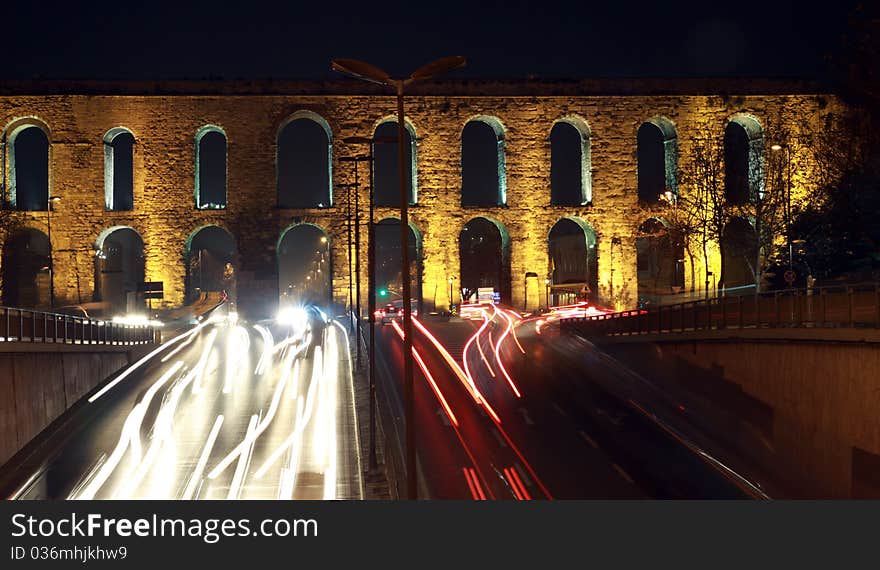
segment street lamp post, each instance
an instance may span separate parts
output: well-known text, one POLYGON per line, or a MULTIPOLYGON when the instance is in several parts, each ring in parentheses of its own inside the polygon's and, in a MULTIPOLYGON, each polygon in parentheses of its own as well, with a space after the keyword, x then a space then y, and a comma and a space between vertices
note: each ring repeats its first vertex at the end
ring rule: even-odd
POLYGON ((390 137, 377 137, 373 139, 365 137, 353 136, 342 139, 344 143, 368 145, 369 151, 368 156, 358 156, 355 160, 367 160, 369 167, 369 194, 368 259, 368 320, 370 328, 370 338, 368 352, 369 382, 369 428, 370 438, 369 461, 369 470, 374 472, 377 467, 376 440, 376 387, 375 364, 375 316, 376 308, 375 255, 374 196, 374 163, 373 144, 396 143, 398 139, 390 137))
MULTIPOLYGON (((357 193, 357 181, 352 183, 340 183, 335 185, 339 188, 343 188, 347 189, 346 227, 347 233, 347 250, 349 297, 349 304, 348 309, 350 325, 350 330, 354 332, 354 321, 351 316, 355 306, 353 281, 358 270, 353 271, 352 266, 354 261, 352 257, 352 240, 353 242, 351 191, 353 187, 357 193)), ((357 229, 353 230, 356 234, 357 229)), ((359 283, 359 275, 357 278, 359 283)))
POLYGON ((47 202, 47 235, 49 246, 49 263, 48 263, 50 282, 50 307, 54 308, 55 303, 54 282, 54 256, 51 232, 51 214, 53 210, 53 204, 61 200, 60 196, 49 196, 47 202))
POLYGON ((367 63, 352 59, 333 59, 330 68, 356 78, 394 88, 397 96, 399 177, 400 187, 401 261, 404 343, 404 372, 406 433, 407 493, 409 499, 417 499, 417 484, 415 450, 412 336, 411 291, 409 272, 409 253, 408 249, 409 233, 408 211, 409 199, 405 177, 405 150, 402 143, 405 139, 404 87, 412 82, 429 78, 465 65, 465 57, 454 56, 437 60, 419 68, 406 79, 392 79, 389 74, 379 68, 367 63))
POLYGON ((353 187, 355 192, 354 218, 355 230, 354 232, 355 248, 354 262, 355 266, 356 308, 356 319, 358 328, 356 338, 356 355, 358 368, 361 364, 360 326, 361 318, 361 301, 360 294, 361 290, 360 277, 360 259, 359 255, 360 249, 360 220, 359 197, 359 185, 358 162, 369 159, 369 157, 363 156, 356 156, 354 157, 341 157, 340 162, 354 162, 354 168, 355 179, 353 187))

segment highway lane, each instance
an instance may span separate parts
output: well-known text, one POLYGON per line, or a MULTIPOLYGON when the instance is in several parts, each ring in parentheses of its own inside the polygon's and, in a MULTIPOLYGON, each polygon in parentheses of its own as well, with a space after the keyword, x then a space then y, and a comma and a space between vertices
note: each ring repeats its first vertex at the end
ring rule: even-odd
MULTIPOLYGON (((725 466, 657 420, 644 405, 654 408, 650 393, 634 395, 616 391, 616 384, 633 373, 589 345, 561 346, 545 327, 543 336, 536 332, 535 320, 523 319, 514 311, 486 306, 484 315, 471 322, 427 320, 422 324, 417 321, 415 343, 459 421, 460 445, 470 447, 473 465, 489 475, 487 487, 497 492, 497 498, 668 498, 737 498, 761 496, 760 489, 752 489, 725 466), (505 468, 513 467, 524 482, 522 489, 513 485, 492 486, 513 479, 505 468), (584 358, 590 349, 596 353, 584 358)), ((439 429, 421 414, 416 432, 439 429)), ((424 448, 420 439, 419 458, 430 456, 433 450, 424 448)), ((456 441, 447 433, 449 447, 456 441)))
POLYGON ((445 344, 456 344, 456 337, 467 334, 468 338, 459 354, 464 369, 498 417, 498 422, 512 443, 552 497, 561 499, 590 498, 626 499, 647 497, 644 491, 635 484, 629 474, 600 448, 593 437, 574 422, 546 389, 547 384, 525 375, 520 364, 526 360, 541 357, 531 352, 524 353, 513 325, 518 315, 488 306, 482 312, 483 320, 445 323, 426 323, 445 344))
MULTIPOLYGON (((414 336, 414 351, 416 362, 414 373, 416 408, 416 437, 420 484, 424 496, 431 498, 509 499, 524 500, 549 497, 502 427, 492 419, 492 412, 477 403, 460 367, 419 328, 414 336)), ((403 435, 402 332, 397 323, 377 328, 377 338, 382 366, 388 373, 383 380, 391 389, 390 401, 395 408, 395 416, 402 422, 398 432, 403 435)))
POLYGON ((141 364, 102 386, 67 414, 20 465, 5 466, 20 475, 2 490, 10 498, 123 499, 343 499, 363 497, 350 361, 345 329, 313 309, 291 324, 237 322, 236 318, 218 317, 209 319, 141 364))

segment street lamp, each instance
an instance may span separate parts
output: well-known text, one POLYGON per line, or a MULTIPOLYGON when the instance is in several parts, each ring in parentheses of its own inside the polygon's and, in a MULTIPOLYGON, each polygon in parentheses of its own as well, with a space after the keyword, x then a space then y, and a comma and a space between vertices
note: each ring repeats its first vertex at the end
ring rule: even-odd
POLYGON ((368 156, 357 156, 353 157, 341 157, 340 162, 353 162, 355 179, 353 187, 355 192, 354 218, 355 230, 355 255, 354 259, 355 267, 356 297, 356 319, 358 327, 358 334, 356 338, 356 351, 357 365, 360 366, 361 362, 360 332, 361 306, 360 294, 361 290, 360 277, 360 260, 359 256, 360 248, 360 224, 359 193, 359 183, 358 162, 364 160, 369 160, 368 156))
POLYGON ((413 364, 412 345, 411 289, 409 275, 409 253, 408 248, 409 234, 408 207, 409 199, 405 177, 405 150, 402 143, 405 139, 404 87, 413 82, 430 78, 463 66, 467 60, 461 56, 453 56, 436 60, 417 69, 407 79, 392 79, 388 73, 381 69, 368 63, 352 59, 335 59, 331 61, 331 69, 359 79, 394 88, 397 96, 399 177, 400 189, 401 261, 404 344, 404 373, 406 432, 407 490, 409 499, 417 499, 417 486, 415 453, 413 364))
POLYGON ((50 280, 50 307, 54 308, 55 301, 54 286, 54 259, 51 231, 51 214, 53 210, 53 203, 56 203, 62 199, 58 196, 49 196, 47 202, 47 236, 49 244, 49 261, 48 268, 50 280))
POLYGON ((354 331, 354 322, 350 315, 354 309, 353 274, 352 266, 353 262, 352 255, 352 216, 351 193, 351 188, 357 188, 357 182, 352 183, 342 183, 336 184, 336 188, 347 188, 346 226, 347 238, 347 249, 349 301, 348 309, 350 325, 350 330, 354 331))
POLYGON ((366 137, 353 136, 342 139, 345 144, 353 144, 369 145, 369 153, 367 157, 369 168, 369 209, 368 242, 368 320, 370 328, 370 342, 368 351, 369 381, 369 428, 370 432, 369 469, 374 472, 377 467, 376 440, 376 411, 375 336, 376 288, 375 277, 375 239, 374 216, 374 169, 373 144, 397 142, 397 138, 385 137, 378 137, 374 139, 366 137))

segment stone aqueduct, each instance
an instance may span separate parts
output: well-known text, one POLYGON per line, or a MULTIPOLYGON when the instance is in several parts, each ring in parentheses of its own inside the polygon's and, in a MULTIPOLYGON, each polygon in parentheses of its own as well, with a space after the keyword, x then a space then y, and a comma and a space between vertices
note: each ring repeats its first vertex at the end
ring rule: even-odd
MULTIPOLYGON (((56 304, 91 301, 96 289, 94 257, 109 229, 128 226, 144 240, 145 280, 165 282, 165 306, 179 305, 184 301, 186 247, 194 231, 212 224, 226 229, 236 240, 239 305, 248 307, 278 296, 276 247, 285 231, 302 222, 325 228, 331 237, 334 300, 344 304, 349 299, 345 223, 345 191, 335 185, 353 181, 353 167, 338 158, 364 152, 343 142, 346 136, 372 136, 380 122, 394 116, 395 99, 374 86, 340 82, 169 82, 161 83, 71 82, 6 84, 0 90, 0 123, 3 127, 3 193, 7 200, 15 196, 15 136, 31 125, 42 129, 48 142, 48 195, 62 197, 53 207, 51 226, 56 304), (280 206, 276 196, 276 148, 280 130, 293 117, 319 117, 329 130, 334 207, 297 209, 280 206), (226 138, 226 209, 196 208, 194 147, 207 126, 222 131, 226 138), (117 128, 132 134, 133 203, 130 210, 114 210, 105 195, 106 140, 117 128)), ((459 277, 458 235, 468 221, 483 216, 503 227, 509 237, 510 301, 516 307, 544 302, 540 292, 529 291, 525 274, 535 272, 542 283, 549 270, 548 234, 559 219, 570 218, 595 232, 598 297, 610 306, 632 306, 636 299, 636 235, 644 220, 663 216, 663 207, 639 202, 636 145, 640 127, 646 122, 663 123, 664 141, 675 145, 674 161, 687 162, 695 131, 708 128, 718 133, 719 145, 727 122, 746 116, 759 127, 769 121, 795 132, 821 125, 825 115, 842 109, 838 99, 812 86, 795 82, 641 81, 562 81, 446 81, 418 86, 406 100, 407 124, 415 135, 418 201, 411 209, 411 222, 421 236, 422 290, 426 306, 445 307, 449 301, 448 277, 459 277), (475 118, 495 128, 504 161, 505 205, 484 207, 461 206, 461 148, 463 128, 475 118), (577 126, 583 138, 586 205, 551 205, 551 130, 560 120, 577 126)), ((791 193, 796 196, 810 191, 810 157, 799 156, 791 193)), ((46 211, 20 212, 24 225, 45 232, 46 211)), ((376 220, 396 216, 395 208, 379 207, 376 220)), ((691 270, 685 270, 685 288, 691 288, 691 270)), ((359 200, 367 204, 366 184, 359 200)), ((689 189, 681 184, 678 190, 685 197, 689 189)), ((366 260, 366 231, 361 258, 366 260)), ((772 141, 772 131, 758 134, 772 141)))

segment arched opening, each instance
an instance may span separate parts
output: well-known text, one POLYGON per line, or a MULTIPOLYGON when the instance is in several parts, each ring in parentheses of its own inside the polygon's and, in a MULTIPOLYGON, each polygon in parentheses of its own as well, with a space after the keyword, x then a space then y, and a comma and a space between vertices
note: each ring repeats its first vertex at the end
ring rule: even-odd
POLYGON ((639 200, 647 204, 656 204, 667 191, 677 195, 677 181, 676 177, 677 161, 677 135, 674 125, 667 119, 658 117, 645 122, 639 127, 637 135, 638 189, 639 200))
POLYGON ((43 232, 33 229, 21 229, 7 239, 3 247, 2 274, 2 296, 4 306, 27 308, 43 308, 48 307, 50 300, 50 249, 48 237, 43 232))
POLYGON ((640 305, 658 303, 663 296, 682 292, 684 285, 684 249, 671 233, 670 228, 659 218, 650 218, 639 226, 636 240, 638 292, 640 305))
MULTIPOLYGON (((375 223, 375 267, 377 304, 384 307, 383 303, 391 302, 402 298, 402 280, 400 226, 400 220, 396 218, 388 218, 375 223)), ((411 223, 408 241, 409 270, 411 293, 411 299, 421 302, 422 297, 422 277, 421 234, 411 223)))
POLYGON ((294 114, 279 131, 277 142, 276 166, 277 170, 277 203, 280 208, 324 208, 332 206, 332 132, 327 122, 317 114, 306 111, 301 111, 294 114))
POLYGON ((225 291, 231 299, 236 299, 237 261, 237 247, 234 237, 226 230, 218 226, 210 225, 196 230, 187 241, 186 258, 186 298, 189 303, 194 300, 202 293, 225 291))
MULTIPOLYGON (((374 144, 374 203, 378 206, 397 207, 400 203, 400 188, 397 143, 380 143, 374 144)), ((417 154, 415 133, 411 125, 405 121, 404 137, 405 167, 405 177, 410 206, 417 203, 417 154)), ((378 125, 374 133, 374 140, 378 141, 382 139, 398 139, 398 126, 396 120, 386 120, 378 125)))
POLYGON ((197 131, 195 142, 195 195, 196 209, 225 209, 227 204, 227 137, 220 127, 208 126, 197 131))
POLYGON ((105 175, 105 208, 110 211, 127 211, 133 209, 133 151, 135 139, 132 133, 124 127, 117 127, 107 132, 104 137, 105 175))
POLYGON ((546 293, 548 305, 568 304, 581 300, 595 301, 598 297, 598 257, 597 240, 594 230, 585 221, 575 218, 563 218, 556 222, 549 232, 548 245, 550 266, 548 287, 546 293))
POLYGON ((504 130, 500 122, 492 117, 479 117, 468 122, 462 132, 461 162, 462 176, 462 187, 461 202, 462 206, 477 206, 488 207, 506 204, 506 175, 504 141, 504 130))
POLYGON ((729 121, 725 129, 724 138, 725 194, 727 203, 737 205, 756 202, 763 194, 764 183, 763 178, 764 151, 763 144, 763 130, 757 120, 747 115, 737 115, 729 121))
POLYGON ((563 119, 555 123, 550 133, 551 155, 551 204, 555 205, 578 206, 585 205, 591 201, 591 176, 589 131, 585 122, 572 119, 563 119))
POLYGON ((462 230, 459 237, 460 273, 460 283, 462 290, 462 299, 466 299, 471 295, 476 293, 478 288, 493 288, 500 296, 501 302, 511 303, 511 280, 509 236, 503 225, 496 221, 481 216, 468 222, 462 230))
POLYGON ((107 309, 112 313, 135 311, 142 306, 142 298, 138 298, 139 285, 144 282, 145 268, 144 245, 141 236, 130 227, 116 227, 103 231, 96 243, 95 266, 95 301, 107 302, 107 309))
POLYGON ((723 229, 721 241, 722 272, 721 279, 721 287, 727 290, 738 288, 745 288, 747 293, 755 286, 759 251, 757 235, 751 223, 746 218, 733 218, 723 229))
POLYGON ((298 224, 289 228, 283 233, 277 248, 277 254, 280 302, 282 306, 288 304, 314 304, 327 307, 332 301, 332 264, 330 239, 326 231, 316 225, 308 224, 298 224))
POLYGON ((16 209, 22 211, 44 211, 48 209, 49 187, 49 140, 47 134, 41 127, 31 124, 25 124, 13 130, 9 140, 10 173, 9 177, 10 199, 16 209))

